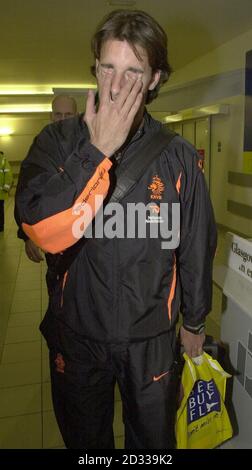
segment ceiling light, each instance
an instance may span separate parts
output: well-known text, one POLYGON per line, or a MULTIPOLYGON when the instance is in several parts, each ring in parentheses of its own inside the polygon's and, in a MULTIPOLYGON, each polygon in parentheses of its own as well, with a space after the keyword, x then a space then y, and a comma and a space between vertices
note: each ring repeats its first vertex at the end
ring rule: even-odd
POLYGON ((0 127, 0 136, 7 136, 13 134, 13 129, 12 129, 9 127, 0 127))
POLYGON ((182 115, 180 114, 176 114, 172 115, 169 115, 164 118, 164 120, 166 123, 173 122, 181 121, 182 119, 182 115))
POLYGON ((87 94, 88 90, 91 89, 97 89, 97 85, 93 84, 82 84, 84 85, 68 86, 62 86, 54 87, 52 88, 53 92, 55 95, 64 94, 74 95, 79 94, 87 94))
POLYGON ((201 107, 197 110, 200 112, 207 115, 222 114, 228 114, 229 112, 229 105, 227 104, 217 104, 208 106, 202 107, 201 107))
POLYGON ((211 105, 203 107, 180 110, 179 113, 175 114, 167 115, 164 117, 163 121, 167 123, 170 122, 175 122, 206 117, 211 115, 224 114, 224 115, 229 113, 229 109, 230 105, 228 104, 214 104, 216 105, 211 105))
POLYGON ((95 89, 97 85, 88 83, 80 84, 71 84, 41 85, 0 85, 0 96, 3 95, 52 95, 55 93, 71 93, 69 92, 76 93, 85 93, 89 89, 95 89))
POLYGON ((51 104, 17 104, 19 105, 13 104, 9 104, 11 105, 0 105, 0 113, 4 114, 7 113, 43 113, 50 112, 51 110, 51 104))
POLYGON ((48 86, 20 85, 0 85, 0 95, 53 95, 52 88, 48 86))

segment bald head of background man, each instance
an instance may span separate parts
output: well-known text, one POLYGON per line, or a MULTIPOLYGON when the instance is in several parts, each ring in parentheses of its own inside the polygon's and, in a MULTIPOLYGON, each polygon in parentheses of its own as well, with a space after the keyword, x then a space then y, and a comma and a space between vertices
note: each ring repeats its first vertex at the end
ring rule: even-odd
POLYGON ((67 95, 58 95, 53 99, 52 103, 52 107, 51 120, 54 122, 70 118, 78 114, 76 101, 71 97, 67 95))

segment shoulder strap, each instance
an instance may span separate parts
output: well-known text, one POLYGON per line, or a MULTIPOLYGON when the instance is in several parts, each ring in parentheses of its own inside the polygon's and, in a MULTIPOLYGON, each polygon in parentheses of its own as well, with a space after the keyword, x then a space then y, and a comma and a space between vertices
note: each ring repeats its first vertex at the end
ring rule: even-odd
POLYGON ((163 125, 160 129, 149 137, 135 158, 132 158, 131 163, 126 167, 125 171, 119 174, 116 185, 109 202, 118 202, 135 186, 152 162, 159 156, 162 151, 171 141, 177 134, 163 125))

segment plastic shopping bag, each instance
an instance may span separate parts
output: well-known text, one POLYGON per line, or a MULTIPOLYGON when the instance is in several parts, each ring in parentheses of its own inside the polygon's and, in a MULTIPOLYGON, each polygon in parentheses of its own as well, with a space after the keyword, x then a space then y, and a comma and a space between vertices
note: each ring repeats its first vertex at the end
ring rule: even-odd
POLYGON ((232 428, 224 402, 226 390, 226 379, 232 376, 223 370, 219 363, 205 352, 197 358, 190 358, 185 352, 184 355, 185 362, 182 374, 182 384, 184 391, 184 395, 180 406, 177 412, 176 423, 176 436, 178 449, 210 449, 216 447, 226 440, 232 437, 232 428))

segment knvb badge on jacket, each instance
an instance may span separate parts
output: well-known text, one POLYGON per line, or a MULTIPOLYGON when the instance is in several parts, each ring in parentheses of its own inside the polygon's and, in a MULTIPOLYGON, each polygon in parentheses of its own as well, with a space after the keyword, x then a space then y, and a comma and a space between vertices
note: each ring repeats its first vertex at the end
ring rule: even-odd
POLYGON ((195 384, 187 402, 187 419, 189 424, 207 415, 213 411, 221 411, 221 406, 220 395, 216 385, 213 379, 209 381, 198 380, 195 384))
POLYGON ((148 187, 148 188, 151 192, 150 198, 153 200, 162 200, 162 193, 163 193, 165 188, 164 184, 161 179, 158 175, 155 175, 152 180, 152 182, 148 187))

